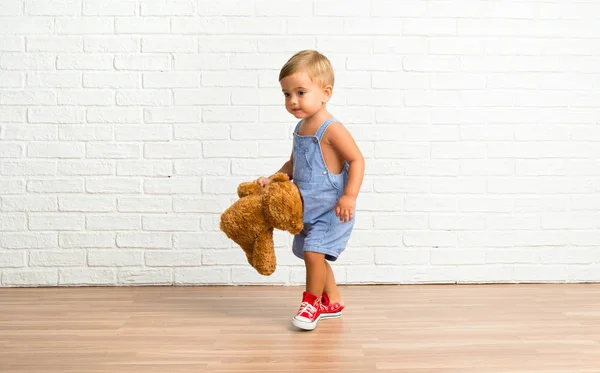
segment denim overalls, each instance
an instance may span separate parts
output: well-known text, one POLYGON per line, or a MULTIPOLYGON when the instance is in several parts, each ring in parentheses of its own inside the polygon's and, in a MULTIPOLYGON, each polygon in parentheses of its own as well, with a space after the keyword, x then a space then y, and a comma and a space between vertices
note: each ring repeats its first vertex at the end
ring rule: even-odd
POLYGON ((338 200, 343 195, 348 179, 348 164, 346 163, 340 174, 331 173, 327 168, 321 150, 320 142, 328 126, 338 120, 331 118, 324 122, 313 136, 302 136, 297 133, 302 121, 298 123, 294 131, 293 152, 293 181, 299 188, 303 201, 304 213, 303 217, 304 229, 293 239, 293 253, 302 260, 304 251, 318 252, 324 254, 327 260, 335 261, 345 248, 354 225, 355 218, 345 223, 340 221, 334 210, 338 200))

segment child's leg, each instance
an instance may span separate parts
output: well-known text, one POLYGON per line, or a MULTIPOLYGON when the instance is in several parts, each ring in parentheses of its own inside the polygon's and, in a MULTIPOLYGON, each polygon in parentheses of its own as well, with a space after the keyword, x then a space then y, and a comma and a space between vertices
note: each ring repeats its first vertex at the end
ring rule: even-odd
POLYGON ((304 258, 306 270, 306 291, 320 298, 325 288, 325 285, 328 274, 327 270, 328 266, 325 260, 325 255, 320 253, 312 252, 304 252, 304 258))
POLYGON ((327 271, 327 275, 325 284, 324 291, 329 297, 331 304, 338 303, 344 307, 344 303, 342 299, 334 277, 334 274, 331 267, 327 261, 325 261, 327 271))

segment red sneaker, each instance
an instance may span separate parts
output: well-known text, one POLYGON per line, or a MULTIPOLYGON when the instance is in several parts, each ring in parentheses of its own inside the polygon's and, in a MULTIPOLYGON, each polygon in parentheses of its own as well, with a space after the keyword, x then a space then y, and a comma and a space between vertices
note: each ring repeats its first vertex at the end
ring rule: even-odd
POLYGON ((323 293, 321 303, 321 319, 332 318, 337 318, 342 316, 342 311, 345 307, 338 303, 332 304, 326 293, 323 293))
POLYGON ((297 314, 292 320, 292 324, 296 327, 300 329, 307 330, 313 330, 316 326, 321 317, 321 307, 320 298, 318 298, 314 295, 305 291, 303 293, 303 297, 301 305, 297 314))

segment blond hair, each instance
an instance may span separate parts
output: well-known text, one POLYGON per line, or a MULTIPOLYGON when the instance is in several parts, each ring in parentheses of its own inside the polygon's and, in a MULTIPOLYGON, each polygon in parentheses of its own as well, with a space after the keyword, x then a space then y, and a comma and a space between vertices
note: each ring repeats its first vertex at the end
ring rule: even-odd
POLYGON ((312 81, 324 87, 330 84, 333 88, 334 82, 334 75, 333 68, 329 60, 322 54, 314 50, 303 50, 293 55, 284 65, 281 70, 279 76, 279 81, 288 76, 300 71, 306 71, 312 81))

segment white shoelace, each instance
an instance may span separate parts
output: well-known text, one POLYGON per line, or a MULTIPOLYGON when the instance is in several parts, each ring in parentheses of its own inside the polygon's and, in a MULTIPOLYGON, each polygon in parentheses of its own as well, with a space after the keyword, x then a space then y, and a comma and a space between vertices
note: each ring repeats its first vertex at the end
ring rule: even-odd
POLYGON ((307 312, 311 318, 312 318, 316 310, 315 306, 307 302, 302 302, 298 314, 300 315, 305 312, 307 312))

